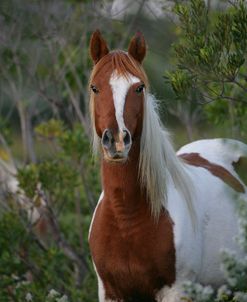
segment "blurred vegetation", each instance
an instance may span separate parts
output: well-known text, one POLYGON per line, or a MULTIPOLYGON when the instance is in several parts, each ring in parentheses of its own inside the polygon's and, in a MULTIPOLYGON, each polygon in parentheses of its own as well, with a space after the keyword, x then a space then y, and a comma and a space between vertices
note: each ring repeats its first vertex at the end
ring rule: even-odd
POLYGON ((247 117, 247 102, 246 98, 247 88, 246 78, 247 72, 247 11, 246 2, 241 0, 235 1, 222 12, 210 11, 204 1, 192 0, 187 3, 179 3, 174 6, 173 11, 179 18, 181 29, 180 39, 178 43, 174 44, 173 48, 176 59, 177 69, 167 73, 166 79, 170 84, 177 98, 176 106, 182 106, 188 108, 191 103, 192 111, 197 110, 199 104, 204 104, 203 109, 205 115, 208 120, 215 125, 225 125, 231 129, 231 137, 246 138, 247 117))
POLYGON ((31 204, 27 211, 18 203, 18 193, 12 194, 7 203, 8 207, 0 211, 1 250, 0 259, 1 266, 0 291, 2 301, 25 301, 27 294, 33 297, 33 301, 49 301, 49 291, 57 290, 59 299, 66 295, 70 301, 97 301, 95 278, 92 271, 87 244, 87 237, 89 225, 97 197, 100 193, 98 170, 98 164, 93 162, 90 153, 89 141, 82 128, 79 124, 75 124, 72 129, 67 129, 61 120, 52 119, 37 126, 34 131, 42 139, 44 144, 50 144, 54 154, 36 163, 32 163, 19 167, 17 174, 19 186, 25 194, 25 202, 31 204), (35 220, 33 208, 38 210, 39 218, 35 220))
MULTIPOLYGON (((199 0, 183 1, 164 1, 164 15, 157 17, 150 11, 149 17, 138 9, 119 18, 110 15, 110 9, 114 1, 49 0, 45 1, 3 0, 0 5, 0 212, 0 301, 45 301, 50 302, 97 301, 97 287, 88 249, 87 238, 92 214, 100 193, 99 161, 91 156, 90 143, 91 136, 88 109, 88 80, 92 64, 87 53, 91 32, 97 28, 101 29, 111 48, 127 48, 130 37, 138 30, 142 30, 150 47, 144 66, 149 77, 153 93, 161 99, 160 106, 162 120, 176 131, 175 142, 177 146, 200 137, 230 136, 246 139, 246 47, 246 5, 239 0, 231 4, 224 2, 222 8, 199 0)), ((144 5, 146 1, 140 1, 140 5, 144 5)))

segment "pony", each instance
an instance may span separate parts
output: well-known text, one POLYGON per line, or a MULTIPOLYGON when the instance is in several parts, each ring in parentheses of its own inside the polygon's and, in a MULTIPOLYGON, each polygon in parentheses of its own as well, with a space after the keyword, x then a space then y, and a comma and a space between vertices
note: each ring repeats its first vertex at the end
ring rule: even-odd
POLYGON ((237 168, 247 157, 247 145, 239 141, 224 139, 206 139, 193 142, 183 147, 176 153, 169 138, 169 133, 162 124, 158 115, 157 100, 150 94, 148 80, 142 65, 146 52, 146 43, 143 35, 138 32, 131 40, 127 52, 120 50, 109 51, 107 44, 98 30, 91 35, 90 52, 94 65, 89 82, 90 96, 90 110, 93 134, 93 150, 101 154, 101 168, 102 192, 94 212, 89 232, 89 244, 93 262, 98 281, 98 296, 100 302, 178 302, 182 295, 182 283, 187 280, 218 286, 224 282, 224 277, 220 269, 220 250, 226 248, 234 251, 240 256, 242 252, 233 238, 238 233, 238 226, 235 205, 239 198, 247 198, 247 187, 237 172, 237 168))

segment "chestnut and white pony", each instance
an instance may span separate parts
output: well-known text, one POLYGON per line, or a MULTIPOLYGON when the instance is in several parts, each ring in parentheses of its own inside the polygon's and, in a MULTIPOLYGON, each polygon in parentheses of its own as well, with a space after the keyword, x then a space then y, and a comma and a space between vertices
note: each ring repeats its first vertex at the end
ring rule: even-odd
POLYGON ((139 33, 132 39, 127 52, 118 50, 110 52, 100 33, 96 30, 91 37, 90 52, 95 65, 90 78, 91 95, 90 104, 94 144, 95 151, 100 150, 102 155, 101 164, 103 190, 94 214, 89 234, 89 243, 93 261, 98 280, 98 289, 99 301, 131 302, 175 302, 180 301, 182 281, 189 280, 216 286, 224 283, 224 278, 220 270, 220 251, 225 248, 232 250, 241 255, 234 238, 238 229, 235 205, 239 198, 247 198, 247 188, 234 169, 247 155, 247 146, 239 141, 218 139, 196 141, 183 147, 176 154, 169 139, 169 135, 161 123, 157 113, 156 99, 148 92, 148 81, 141 64, 145 56, 146 48, 144 37, 139 33))

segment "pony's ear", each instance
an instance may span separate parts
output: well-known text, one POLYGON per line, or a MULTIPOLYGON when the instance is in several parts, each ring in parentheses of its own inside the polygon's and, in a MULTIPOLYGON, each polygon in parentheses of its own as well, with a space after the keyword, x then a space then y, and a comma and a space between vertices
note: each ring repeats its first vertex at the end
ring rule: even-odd
POLYGON ((107 45, 104 39, 103 39, 99 30, 97 30, 92 34, 90 42, 90 54, 92 59, 95 65, 103 56, 104 56, 108 54, 109 52, 107 45))
POLYGON ((131 40, 128 48, 128 52, 134 59, 140 63, 142 63, 143 60, 146 54, 146 43, 143 35, 141 32, 137 32, 133 38, 131 40))

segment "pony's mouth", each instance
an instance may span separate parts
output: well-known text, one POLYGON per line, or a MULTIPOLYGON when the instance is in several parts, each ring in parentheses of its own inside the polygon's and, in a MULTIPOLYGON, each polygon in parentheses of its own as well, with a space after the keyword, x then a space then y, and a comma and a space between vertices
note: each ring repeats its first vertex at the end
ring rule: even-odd
POLYGON ((118 163, 125 163, 127 160, 129 158, 122 153, 116 153, 113 155, 109 155, 108 152, 104 152, 104 158, 107 162, 118 163))

